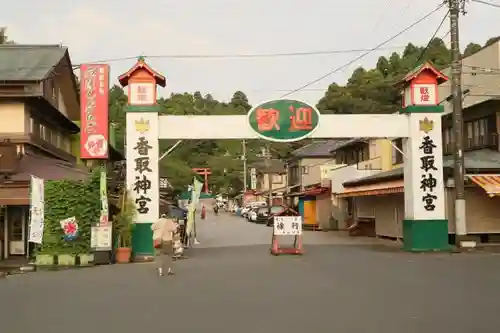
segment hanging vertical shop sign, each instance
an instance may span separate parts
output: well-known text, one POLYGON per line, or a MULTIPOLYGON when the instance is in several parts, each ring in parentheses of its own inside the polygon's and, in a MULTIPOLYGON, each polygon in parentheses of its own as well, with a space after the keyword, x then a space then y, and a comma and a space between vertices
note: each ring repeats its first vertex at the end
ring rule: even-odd
POLYGON ((251 168, 250 173, 251 184, 251 188, 252 190, 256 190, 257 186, 257 179, 256 172, 256 168, 251 168))
POLYGON ((29 232, 29 237, 28 241, 32 243, 38 244, 42 244, 43 235, 44 227, 44 180, 35 176, 31 176, 30 193, 30 209, 29 232))
POLYGON ((153 113, 129 113, 127 116, 127 128, 132 129, 127 131, 127 184, 132 187, 129 189, 137 208, 137 223, 151 223, 159 218, 159 184, 158 161, 158 136, 157 115, 153 113))
POLYGON ((101 64, 85 64, 80 67, 81 76, 80 79, 81 84, 80 91, 81 117, 80 148, 80 159, 108 159, 108 138, 109 134, 108 115, 109 72, 109 65, 101 64))

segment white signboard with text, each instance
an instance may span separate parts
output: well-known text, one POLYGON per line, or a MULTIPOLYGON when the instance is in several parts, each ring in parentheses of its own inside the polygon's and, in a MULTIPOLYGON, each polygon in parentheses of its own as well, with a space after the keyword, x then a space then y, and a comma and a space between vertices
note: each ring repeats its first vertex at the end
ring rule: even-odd
POLYGON ((112 251, 112 225, 109 223, 105 225, 93 226, 91 228, 91 248, 96 251, 112 251))
POLYGON ((291 235, 293 236, 297 236, 302 234, 302 216, 274 216, 274 227, 273 234, 277 236, 287 236, 291 235))
POLYGON ((151 112, 130 112, 126 114, 127 124, 126 151, 127 188, 136 205, 137 211, 137 223, 152 223, 159 218, 159 187, 158 152, 159 148, 158 139, 158 114, 151 112))
POLYGON ((433 113, 419 114, 418 113, 409 115, 411 138, 407 142, 406 152, 413 164, 405 164, 405 196, 412 200, 406 200, 405 215, 406 218, 417 220, 424 220, 445 219, 445 209, 442 144, 441 119, 441 113, 433 113))
POLYGON ((155 93, 156 85, 153 83, 130 83, 130 94, 129 98, 130 104, 135 105, 152 105, 156 102, 155 97, 155 93))

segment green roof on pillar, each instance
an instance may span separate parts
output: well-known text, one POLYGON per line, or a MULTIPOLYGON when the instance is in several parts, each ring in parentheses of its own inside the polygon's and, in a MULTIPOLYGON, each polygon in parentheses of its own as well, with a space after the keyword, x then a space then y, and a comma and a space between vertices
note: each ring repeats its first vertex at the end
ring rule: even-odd
POLYGON ((159 113, 162 109, 163 108, 159 105, 155 104, 156 105, 127 105, 124 107, 124 111, 127 112, 148 112, 159 113))

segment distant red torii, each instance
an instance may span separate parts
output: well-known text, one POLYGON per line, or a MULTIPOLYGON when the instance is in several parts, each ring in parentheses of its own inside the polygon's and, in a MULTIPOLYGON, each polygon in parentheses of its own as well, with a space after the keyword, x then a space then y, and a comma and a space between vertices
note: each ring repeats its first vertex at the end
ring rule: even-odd
POLYGON ((208 182, 208 176, 212 174, 210 168, 192 168, 192 171, 199 175, 204 176, 204 185, 205 193, 209 193, 208 182))

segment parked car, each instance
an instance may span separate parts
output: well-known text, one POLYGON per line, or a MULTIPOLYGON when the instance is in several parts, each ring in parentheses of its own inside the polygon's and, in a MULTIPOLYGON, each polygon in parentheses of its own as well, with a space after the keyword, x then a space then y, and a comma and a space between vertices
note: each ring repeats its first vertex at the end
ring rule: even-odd
POLYGON ((270 227, 274 226, 274 216, 299 216, 299 213, 291 208, 287 207, 284 207, 284 210, 281 211, 274 214, 271 214, 266 222, 266 226, 270 227))
POLYGON ((188 210, 174 205, 170 205, 169 209, 168 216, 178 220, 181 225, 187 221, 188 210))
POLYGON ((270 214, 269 215, 269 210, 267 206, 265 207, 260 207, 257 213, 256 223, 261 224, 266 224, 266 226, 269 219, 269 218, 286 210, 286 206, 280 205, 273 205, 270 210, 270 214))
POLYGON ((247 214, 247 220, 251 222, 256 222, 257 218, 257 213, 260 208, 258 207, 251 209, 247 214))
POLYGON ((266 203, 264 202, 251 202, 244 206, 241 212, 241 216, 245 217, 246 218, 249 211, 254 208, 259 207, 266 206, 266 203))
POLYGON ((245 219, 246 217, 248 212, 251 208, 251 206, 249 205, 247 205, 243 207, 242 208, 240 212, 240 216, 244 217, 245 219))

